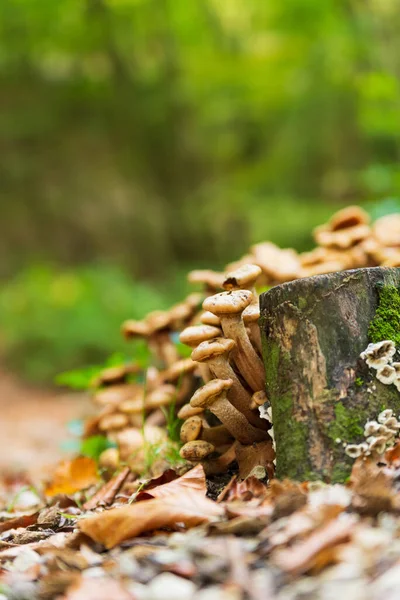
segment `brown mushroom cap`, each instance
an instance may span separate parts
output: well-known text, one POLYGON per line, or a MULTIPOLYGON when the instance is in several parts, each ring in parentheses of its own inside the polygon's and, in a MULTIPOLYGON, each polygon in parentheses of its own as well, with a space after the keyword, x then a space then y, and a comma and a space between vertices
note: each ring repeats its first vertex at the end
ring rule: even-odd
POLYGON ((258 279, 262 273, 262 269, 258 266, 254 264, 245 264, 237 269, 226 274, 226 277, 223 283, 223 286, 226 291, 230 291, 240 289, 249 289, 253 287, 258 279))
POLYGON ((172 384, 166 384, 161 386, 146 396, 145 403, 145 409, 153 409, 168 405, 169 404, 176 399, 177 394, 177 390, 172 384))
POLYGON ((199 407, 193 407, 188 403, 181 407, 177 414, 177 417, 182 420, 185 420, 193 416, 201 414, 205 411, 203 409, 199 407))
POLYGON ((396 213, 383 216, 376 220, 372 227, 374 237, 382 246, 391 246, 396 247, 400 246, 400 214, 396 213))
POLYGON ((201 314, 200 319, 201 323, 212 326, 216 327, 220 327, 221 322, 219 317, 209 311, 206 311, 201 314))
POLYGON ((251 302, 253 295, 249 290, 236 290, 234 291, 218 293, 205 299, 203 303, 203 309, 218 315, 228 315, 241 313, 251 302))
POLYGON ((196 369, 196 365, 190 358, 186 358, 178 361, 172 365, 166 371, 161 371, 159 375, 161 380, 168 382, 174 382, 184 375, 192 372, 196 369))
POLYGON ((121 331, 125 338, 128 339, 139 337, 145 338, 149 336, 150 332, 150 327, 146 322, 142 321, 130 320, 126 320, 122 325, 121 331))
POLYGON ((192 397, 190 401, 191 406, 194 407, 207 408, 208 405, 212 403, 215 397, 220 395, 223 391, 229 391, 231 388, 233 383, 231 379, 225 380, 218 379, 214 379, 207 383, 196 391, 192 397))
POLYGON ((264 403, 268 401, 267 395, 266 395, 265 391, 260 390, 260 391, 255 392, 252 396, 252 402, 253 402, 255 406, 260 406, 264 404, 264 403))
POLYGON ((149 329, 150 335, 156 332, 168 329, 170 328, 171 320, 171 314, 167 311, 160 311, 156 310, 158 311, 153 311, 148 314, 144 320, 149 329))
POLYGON ((247 324, 257 322, 260 316, 260 310, 257 304, 251 304, 243 311, 242 315, 244 323, 247 324))
POLYGON ((215 451, 215 447, 210 443, 205 441, 199 440, 194 440, 186 443, 180 450, 180 456, 184 459, 190 461, 196 462, 200 461, 204 459, 215 451))
POLYGON ((231 352, 235 348, 236 344, 232 339, 220 337, 218 337, 212 340, 203 342, 198 345, 193 351, 191 355, 191 360, 198 362, 204 362, 209 360, 215 357, 231 352))
POLYGON ((188 443, 186 442, 197 440, 200 436, 203 426, 203 420, 198 416, 193 416, 184 422, 181 427, 180 434, 180 438, 183 443, 188 443))
POLYGON ((223 334, 222 333, 221 329, 213 326, 207 325, 196 325, 194 326, 190 326, 184 329, 180 334, 179 338, 182 343, 187 345, 191 347, 194 347, 203 342, 217 337, 223 334))
POLYGON ((211 270, 194 270, 188 273, 187 279, 191 283, 195 283, 202 284, 206 286, 211 289, 222 289, 222 285, 225 277, 223 273, 216 272, 211 270))

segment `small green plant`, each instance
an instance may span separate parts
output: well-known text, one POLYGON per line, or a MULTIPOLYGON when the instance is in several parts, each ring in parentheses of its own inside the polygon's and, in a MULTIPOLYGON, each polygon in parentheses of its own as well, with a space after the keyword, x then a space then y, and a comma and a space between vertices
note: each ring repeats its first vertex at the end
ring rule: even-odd
POLYGON ((94 435, 82 440, 80 446, 80 451, 79 453, 83 455, 98 461, 99 457, 103 451, 109 448, 116 447, 115 443, 110 441, 106 436, 102 435, 94 435))
POLYGON ((362 386, 364 382, 362 378, 361 377, 357 377, 354 382, 355 386, 358 387, 362 387, 362 386))

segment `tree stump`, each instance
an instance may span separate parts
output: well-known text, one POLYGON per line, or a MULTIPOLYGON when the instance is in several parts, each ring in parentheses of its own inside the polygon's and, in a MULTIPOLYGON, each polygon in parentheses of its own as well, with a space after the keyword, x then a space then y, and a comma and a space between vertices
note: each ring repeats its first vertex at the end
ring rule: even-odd
POLYGON ((349 475, 353 461, 345 452, 345 443, 356 444, 364 441, 364 427, 367 421, 376 419, 379 413, 386 408, 394 409, 396 417, 400 412, 400 393, 394 385, 386 385, 377 380, 375 371, 369 368, 360 356, 370 342, 392 339, 400 351, 400 269, 378 267, 352 270, 300 279, 277 286, 262 294, 260 300, 261 315, 260 322, 263 344, 263 356, 266 372, 266 390, 271 406, 276 447, 277 477, 304 480, 322 479, 331 482, 344 482, 349 475))

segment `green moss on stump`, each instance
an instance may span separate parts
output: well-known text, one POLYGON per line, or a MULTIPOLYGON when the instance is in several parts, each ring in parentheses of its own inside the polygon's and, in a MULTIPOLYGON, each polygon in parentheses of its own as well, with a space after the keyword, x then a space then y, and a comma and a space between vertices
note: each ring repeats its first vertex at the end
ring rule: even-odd
POLYGON ((374 317, 370 324, 368 331, 369 338, 371 342, 376 343, 385 340, 392 340, 397 346, 400 345, 400 291, 394 286, 383 286, 379 295, 379 304, 374 317))

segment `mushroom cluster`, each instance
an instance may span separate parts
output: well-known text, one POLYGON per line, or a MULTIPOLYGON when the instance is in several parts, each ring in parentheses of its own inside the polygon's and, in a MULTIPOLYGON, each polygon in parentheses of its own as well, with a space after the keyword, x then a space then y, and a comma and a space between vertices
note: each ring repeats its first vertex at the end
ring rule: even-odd
POLYGON ((345 444, 345 453, 352 458, 357 458, 361 456, 377 456, 381 455, 389 448, 393 446, 399 433, 400 427, 400 422, 393 414, 393 410, 387 409, 379 414, 377 420, 373 420, 366 423, 364 430, 365 441, 358 444, 345 444))
POLYGON ((369 344, 366 350, 361 353, 360 357, 365 360, 368 366, 376 370, 376 376, 379 381, 386 385, 394 384, 396 388, 400 391, 400 362, 393 362, 393 359, 396 353, 396 347, 393 341, 389 340, 384 340, 379 342, 369 344))
MULTIPOLYGON (((162 443, 166 438, 166 412, 172 413, 184 422, 181 429, 181 456, 193 463, 201 461, 209 473, 221 471, 236 459, 242 477, 261 466, 271 476, 273 472, 274 453, 272 446, 271 411, 264 392, 264 370, 261 357, 258 296, 260 289, 302 277, 346 269, 368 266, 400 266, 400 214, 382 217, 372 224, 366 212, 358 206, 352 206, 337 212, 328 222, 315 230, 314 237, 317 245, 311 252, 299 253, 292 249, 282 249, 270 242, 263 242, 253 245, 245 256, 227 266, 224 271, 198 270, 189 273, 188 280, 200 289, 167 311, 153 311, 140 321, 127 320, 122 327, 122 333, 128 340, 143 339, 152 354, 150 364, 144 369, 135 364, 105 369, 95 381, 94 401, 99 408, 98 415, 86 423, 86 435, 104 434, 118 447, 104 451, 99 464, 109 471, 125 462, 137 473, 143 469, 143 431, 146 439, 162 443), (191 349, 191 357, 183 359, 177 343, 178 339, 191 349)), ((400 363, 393 362, 395 350, 393 342, 382 342, 366 349, 364 358, 376 371, 379 380, 400 387, 400 363)))

